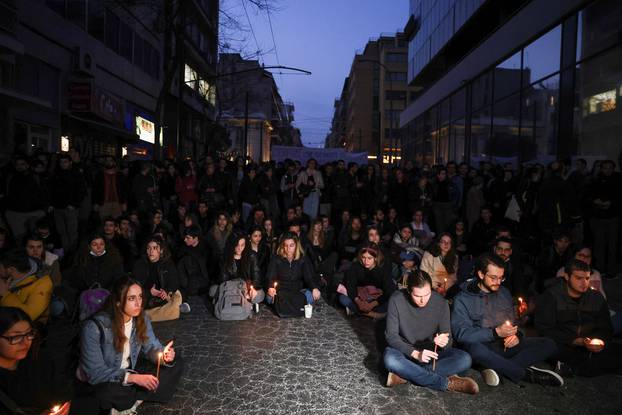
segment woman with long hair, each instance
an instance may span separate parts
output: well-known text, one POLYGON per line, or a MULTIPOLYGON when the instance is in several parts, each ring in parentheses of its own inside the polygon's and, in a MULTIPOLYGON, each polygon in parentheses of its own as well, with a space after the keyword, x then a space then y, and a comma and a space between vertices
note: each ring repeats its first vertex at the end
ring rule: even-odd
POLYGON ((320 298, 321 294, 313 275, 312 265, 307 256, 305 256, 298 236, 295 233, 287 232, 282 235, 275 255, 273 255, 268 268, 266 279, 268 287, 266 301, 271 305, 275 300, 275 296, 288 297, 292 297, 301 292, 305 295, 308 304, 312 304, 320 298))
POLYGON ((432 279, 432 288, 445 297, 452 297, 458 290, 451 288, 457 283, 458 258, 451 233, 443 232, 438 238, 428 251, 425 252, 421 261, 420 269, 429 274, 432 279))
POLYGON ((373 243, 368 243, 361 247, 355 260, 345 276, 344 285, 340 285, 338 289, 340 302, 346 309, 347 314, 359 314, 376 319, 383 317, 387 310, 387 302, 396 287, 391 275, 391 267, 390 262, 385 260, 377 244, 373 243))
POLYGON ((232 231, 232 224, 228 213, 221 211, 216 216, 215 222, 206 235, 205 240, 211 251, 211 260, 209 266, 209 268, 211 275, 219 275, 219 264, 224 251, 226 242, 232 231))
POLYGON ((333 250, 328 241, 326 235, 323 225, 323 219, 318 217, 312 223, 306 236, 308 240, 307 247, 307 252, 311 260, 314 267, 315 274, 321 286, 331 286, 332 281, 338 259, 337 253, 333 250))
POLYGON ((249 254, 254 256, 260 270, 262 277, 267 271, 267 267, 272 253, 269 245, 265 241, 264 231, 263 227, 255 225, 250 228, 248 239, 249 254))
POLYGON ((264 218, 262 225, 265 243, 269 246, 271 254, 275 254, 278 243, 278 234, 275 225, 274 220, 269 217, 264 218))
POLYGON ((151 321, 165 321, 178 319, 181 312, 186 313, 190 311, 190 305, 184 303, 176 266, 172 260, 168 247, 160 237, 154 236, 148 240, 145 246, 145 254, 135 263, 132 275, 146 288, 145 311, 151 321))
POLYGON ((139 282, 125 275, 116 281, 104 309, 86 321, 82 328, 80 356, 77 377, 82 382, 79 386, 81 396, 89 395, 97 403, 98 411, 135 409, 141 401, 166 403, 171 399, 183 371, 183 363, 180 356, 176 356, 172 340, 164 347, 154 335, 150 320, 145 314, 143 304, 143 289, 139 282), (135 369, 140 352, 151 362, 160 368, 157 377, 151 373, 158 370, 153 366, 149 373, 138 373, 135 369))
POLYGON ((251 244, 242 233, 238 233, 232 235, 227 241, 221 265, 221 270, 219 282, 221 284, 227 281, 234 280, 240 280, 245 282, 245 292, 247 297, 252 304, 259 304, 265 299, 265 293, 263 287, 263 275, 257 261, 257 256, 252 251, 251 244))
POLYGON ((52 407, 59 405, 59 415, 65 415, 69 414, 71 394, 67 386, 69 379, 63 376, 62 365, 57 356, 44 356, 37 347, 38 332, 34 328, 32 320, 23 310, 13 307, 0 307, 0 392, 8 396, 12 402, 8 402, 4 399, 0 400, 0 414, 18 414, 17 409, 22 410, 24 414, 50 414, 52 407), (8 407, 13 403, 14 408, 8 407))

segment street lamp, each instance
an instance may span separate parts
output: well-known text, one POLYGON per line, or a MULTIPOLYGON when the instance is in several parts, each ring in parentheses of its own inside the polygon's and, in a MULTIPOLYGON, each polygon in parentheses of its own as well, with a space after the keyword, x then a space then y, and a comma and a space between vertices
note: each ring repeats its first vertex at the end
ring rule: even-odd
MULTIPOLYGON (((393 97, 391 97, 390 102, 390 109, 389 130, 389 163, 392 164, 393 162, 393 97)), ((382 67, 389 76, 389 91, 393 93, 393 82, 392 78, 391 73, 387 66, 378 60, 370 59, 362 59, 358 62, 366 62, 373 63, 377 64, 382 67)), ((382 132, 380 129, 379 134, 378 156, 382 161, 383 157, 382 132)), ((382 117, 382 113, 380 113, 380 117, 382 117)), ((380 94, 382 100, 382 94, 380 94)), ((381 127, 379 124, 379 129, 381 127)))

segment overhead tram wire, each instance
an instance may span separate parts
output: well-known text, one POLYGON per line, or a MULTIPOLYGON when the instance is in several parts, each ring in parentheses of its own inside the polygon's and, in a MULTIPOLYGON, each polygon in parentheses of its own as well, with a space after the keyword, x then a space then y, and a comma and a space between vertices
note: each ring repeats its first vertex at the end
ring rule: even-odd
MULTIPOLYGON (((277 46, 275 40, 275 39, 272 22, 271 21, 271 15, 269 7, 267 0, 263 0, 266 7, 266 12, 268 19, 270 31, 273 43, 275 56, 276 57, 277 65, 280 65, 280 63, 277 46)), ((282 85, 283 83, 282 73, 280 70, 279 73, 282 85)))
POLYGON ((260 59, 261 58, 263 58, 263 54, 260 47, 253 28, 245 3, 245 0, 240 0, 247 19, 252 35, 254 39, 257 50, 258 62, 262 63, 260 59))

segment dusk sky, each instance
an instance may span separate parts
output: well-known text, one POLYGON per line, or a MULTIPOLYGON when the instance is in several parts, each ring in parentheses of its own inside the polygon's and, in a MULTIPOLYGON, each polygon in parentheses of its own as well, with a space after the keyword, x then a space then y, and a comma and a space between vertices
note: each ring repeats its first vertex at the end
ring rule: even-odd
MULTIPOLYGON (((295 106, 295 125, 301 129, 303 145, 313 147, 322 147, 332 119, 334 99, 339 97, 344 79, 348 74, 354 56, 357 51, 362 51, 367 41, 383 33, 393 33, 404 28, 408 15, 408 0, 278 0, 275 4, 279 9, 270 15, 280 65, 300 68, 312 72, 312 76, 296 75, 274 75, 284 101, 292 101, 295 106)), ((259 60, 266 65, 277 65, 277 57, 275 53, 267 13, 259 13, 247 6, 251 24, 260 49, 267 52, 259 60)), ((253 35, 249 32, 246 50, 251 52, 257 48, 253 35)), ((247 24, 243 9, 239 5, 236 10, 247 24)), ((240 0, 229 0, 233 8, 240 0)))

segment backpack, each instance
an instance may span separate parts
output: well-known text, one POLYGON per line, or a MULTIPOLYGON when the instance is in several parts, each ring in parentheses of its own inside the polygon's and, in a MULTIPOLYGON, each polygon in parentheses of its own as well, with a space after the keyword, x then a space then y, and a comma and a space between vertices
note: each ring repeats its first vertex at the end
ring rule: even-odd
POLYGON ((304 316, 304 306, 306 305, 307 301, 305 294, 299 291, 293 291, 282 289, 280 289, 275 297, 275 312, 282 318, 287 318, 300 317, 304 316))
POLYGON ((99 284, 94 284, 91 288, 81 293, 79 299, 79 320, 84 321, 102 309, 106 300, 111 295, 109 291, 100 287, 99 284))
POLYGON ((214 310, 215 317, 220 320, 245 320, 251 315, 252 307, 251 303, 248 301, 244 293, 246 284, 242 279, 235 279, 233 280, 226 281, 219 285, 217 299, 214 310))

